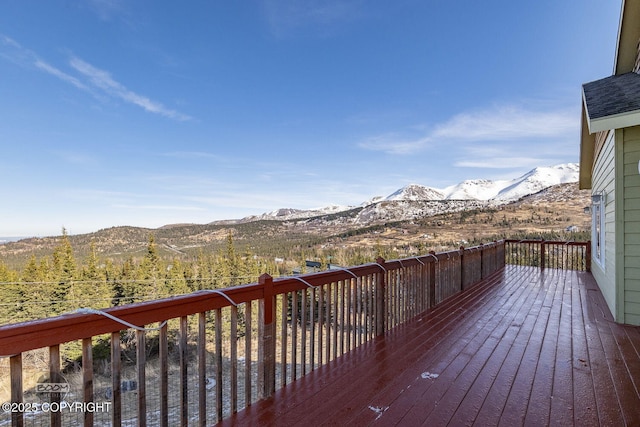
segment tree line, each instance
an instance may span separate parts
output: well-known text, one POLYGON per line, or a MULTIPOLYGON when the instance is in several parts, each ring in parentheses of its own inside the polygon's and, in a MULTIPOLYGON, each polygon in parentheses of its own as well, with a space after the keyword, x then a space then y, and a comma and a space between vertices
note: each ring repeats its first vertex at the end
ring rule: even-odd
POLYGON ((80 308, 104 308, 188 293, 205 289, 218 289, 236 285, 256 282, 261 274, 267 273, 275 277, 306 272, 305 259, 319 260, 324 267, 331 263, 347 266, 372 262, 378 255, 390 259, 398 256, 392 249, 377 245, 370 247, 347 248, 324 250, 309 246, 290 249, 286 260, 254 254, 247 248, 237 250, 231 232, 227 237, 226 246, 214 251, 201 250, 187 259, 183 256, 160 256, 154 235, 150 233, 145 254, 137 257, 130 256, 120 261, 100 257, 93 242, 86 256, 81 260, 76 258, 67 232, 63 229, 60 241, 51 254, 38 258, 33 254, 21 269, 10 268, 0 259, 0 325, 54 316, 75 311, 80 308))
POLYGON ((193 292, 198 290, 222 288, 255 281, 262 273, 279 274, 275 262, 262 259, 247 251, 237 254, 231 233, 228 237, 226 249, 211 253, 200 252, 190 260, 185 261, 177 257, 172 258, 160 257, 154 236, 150 235, 145 255, 137 258, 130 257, 117 264, 109 259, 101 260, 92 242, 88 256, 81 262, 75 258, 72 246, 65 229, 60 242, 51 255, 39 259, 33 254, 21 271, 10 268, 0 260, 0 324, 4 324, 54 316, 87 307, 98 309, 193 292))

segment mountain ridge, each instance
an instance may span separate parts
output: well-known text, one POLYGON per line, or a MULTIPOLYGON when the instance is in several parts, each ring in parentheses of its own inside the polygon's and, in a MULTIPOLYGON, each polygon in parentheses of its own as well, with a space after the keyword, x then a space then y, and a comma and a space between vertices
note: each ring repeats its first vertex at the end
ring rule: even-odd
MULTIPOLYGON (((380 211, 385 205, 389 206, 388 202, 459 202, 461 209, 466 204, 462 201, 469 201, 473 209, 483 205, 499 205, 515 201, 525 196, 541 191, 554 185, 577 182, 579 174, 579 163, 566 163, 545 167, 537 167, 519 177, 509 180, 494 180, 482 179, 466 180, 454 185, 441 189, 415 183, 409 184, 395 191, 387 196, 376 196, 358 205, 369 211, 380 211), (381 205, 376 208, 371 207, 375 205, 381 205)), ((346 206, 330 205, 330 206, 306 210, 289 208, 282 208, 277 210, 243 218, 235 221, 242 222, 257 220, 287 220, 300 219, 351 210, 358 206, 346 206)), ((214 220, 214 224, 222 223, 214 220)))
MULTIPOLYGON (((555 185, 513 202, 497 204, 489 201, 473 200, 384 200, 340 212, 322 213, 311 217, 292 219, 264 219, 223 221, 216 224, 175 224, 154 229, 128 226, 116 226, 85 234, 68 235, 78 259, 87 257, 93 244, 99 255, 115 261, 144 256, 151 235, 155 237, 160 255, 171 258, 200 256, 201 251, 217 251, 224 248, 229 234, 242 247, 249 248, 257 253, 272 253, 281 256, 291 250, 315 247, 321 248, 386 244, 423 244, 438 249, 443 249, 443 243, 487 237, 494 239, 547 231, 560 232, 570 226, 577 226, 581 232, 590 230, 591 216, 583 211, 590 203, 589 190, 578 190, 577 183, 555 185)), ((60 236, 31 238, 0 244, 0 262, 21 269, 32 256, 40 259, 51 255, 60 241, 60 236)))

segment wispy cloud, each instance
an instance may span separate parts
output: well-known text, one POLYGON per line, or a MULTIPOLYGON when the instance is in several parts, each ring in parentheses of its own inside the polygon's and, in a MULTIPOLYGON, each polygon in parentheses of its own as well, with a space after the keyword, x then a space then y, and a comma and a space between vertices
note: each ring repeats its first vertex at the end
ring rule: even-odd
POLYGON ((429 136, 411 139, 395 133, 389 133, 387 134, 379 135, 368 138, 360 142, 358 145, 362 148, 375 151, 382 151, 389 154, 396 154, 400 155, 407 154, 412 154, 423 150, 433 139, 429 136))
POLYGON ((88 3, 91 8, 102 20, 107 21, 111 20, 113 16, 122 12, 124 6, 122 0, 90 0, 88 3))
POLYGON ((501 169, 509 169, 526 167, 530 167, 533 165, 538 165, 545 164, 549 160, 536 157, 506 157, 494 157, 476 160, 468 160, 458 161, 453 164, 457 167, 478 168, 501 169))
POLYGON ((35 66, 43 71, 44 71, 83 90, 90 91, 88 87, 75 77, 63 72, 57 68, 47 63, 40 59, 36 59, 34 63, 35 66))
POLYGON ((273 33, 278 36, 284 36, 301 28, 310 27, 321 27, 326 28, 338 23, 350 21, 361 14, 362 0, 264 0, 264 6, 267 20, 273 33))
POLYGON ((535 111, 512 106, 506 107, 496 107, 485 110, 461 113, 444 122, 431 127, 424 135, 413 138, 404 138, 400 135, 391 133, 371 137, 362 141, 358 144, 361 148, 395 154, 412 154, 422 151, 432 145, 459 143, 510 141, 530 139, 565 139, 577 130, 578 121, 574 110, 535 111))
POLYGON ((212 153, 200 151, 175 151, 171 152, 167 152, 160 155, 167 157, 181 159, 205 159, 221 161, 232 161, 226 157, 212 153))
POLYGON ((562 136, 577 129, 577 120, 573 110, 546 111, 542 112, 523 109, 518 107, 510 106, 506 107, 499 107, 481 111, 458 114, 446 122, 436 127, 432 134, 432 138, 462 141, 485 141, 510 140, 537 137, 542 138, 550 138, 562 136))
POLYGON ((157 114, 173 119, 183 121, 189 120, 192 118, 175 110, 168 109, 160 103, 153 101, 145 96, 136 93, 130 90, 126 87, 112 78, 109 72, 97 68, 77 57, 73 57, 70 61, 70 66, 87 78, 92 85, 101 90, 108 95, 122 100, 126 102, 140 107, 149 112, 157 114))
POLYGON ((85 153, 79 151, 59 150, 53 150, 52 153, 59 158, 62 162, 76 166, 88 166, 92 167, 98 164, 98 160, 95 156, 85 153))
POLYGON ((70 67, 81 75, 78 77, 66 72, 44 60, 37 54, 6 35, 0 34, 0 57, 22 67, 29 68, 34 68, 55 77, 64 82, 72 85, 78 89, 88 92, 97 97, 95 91, 98 90, 110 97, 119 99, 125 102, 142 108, 146 111, 179 121, 187 121, 193 118, 178 111, 166 107, 162 104, 143 95, 136 93, 114 79, 109 72, 98 68, 77 57, 72 57, 69 62, 70 67))
POLYGON ((138 210, 139 209, 147 210, 166 211, 204 211, 207 210, 201 207, 191 206, 167 205, 145 205, 131 204, 132 205, 125 204, 118 204, 112 206, 113 208, 138 210))

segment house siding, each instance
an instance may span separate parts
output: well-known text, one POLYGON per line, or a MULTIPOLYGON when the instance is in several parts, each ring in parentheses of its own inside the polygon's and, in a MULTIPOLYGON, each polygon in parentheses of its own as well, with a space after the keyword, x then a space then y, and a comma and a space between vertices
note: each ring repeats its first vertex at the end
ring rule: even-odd
POLYGON ((604 263, 603 265, 596 261, 592 263, 592 272, 611 311, 615 316, 617 305, 616 276, 616 260, 615 256, 616 248, 615 188, 615 132, 610 132, 596 159, 593 170, 592 187, 592 193, 606 193, 605 218, 604 263))
POLYGON ((624 141, 623 146, 623 176, 624 208, 623 212, 624 250, 624 275, 623 279, 624 291, 624 319, 620 319, 625 323, 640 325, 640 176, 638 168, 640 160, 640 125, 624 129, 623 134, 624 141))

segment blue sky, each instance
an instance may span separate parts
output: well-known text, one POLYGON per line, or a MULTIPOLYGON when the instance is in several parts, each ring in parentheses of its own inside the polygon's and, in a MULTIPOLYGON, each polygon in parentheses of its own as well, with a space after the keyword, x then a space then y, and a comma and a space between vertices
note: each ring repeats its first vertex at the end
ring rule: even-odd
POLYGON ((250 0, 244 1, 2 0, 0 12, 0 236, 57 235, 64 226, 73 235, 119 225, 154 227, 180 222, 206 223, 218 219, 238 218, 283 207, 311 208, 332 204, 358 204, 374 196, 388 194, 412 182, 440 188, 472 178, 502 179, 515 177, 533 168, 579 160, 580 84, 611 75, 620 4, 595 0, 479 1, 250 0))

